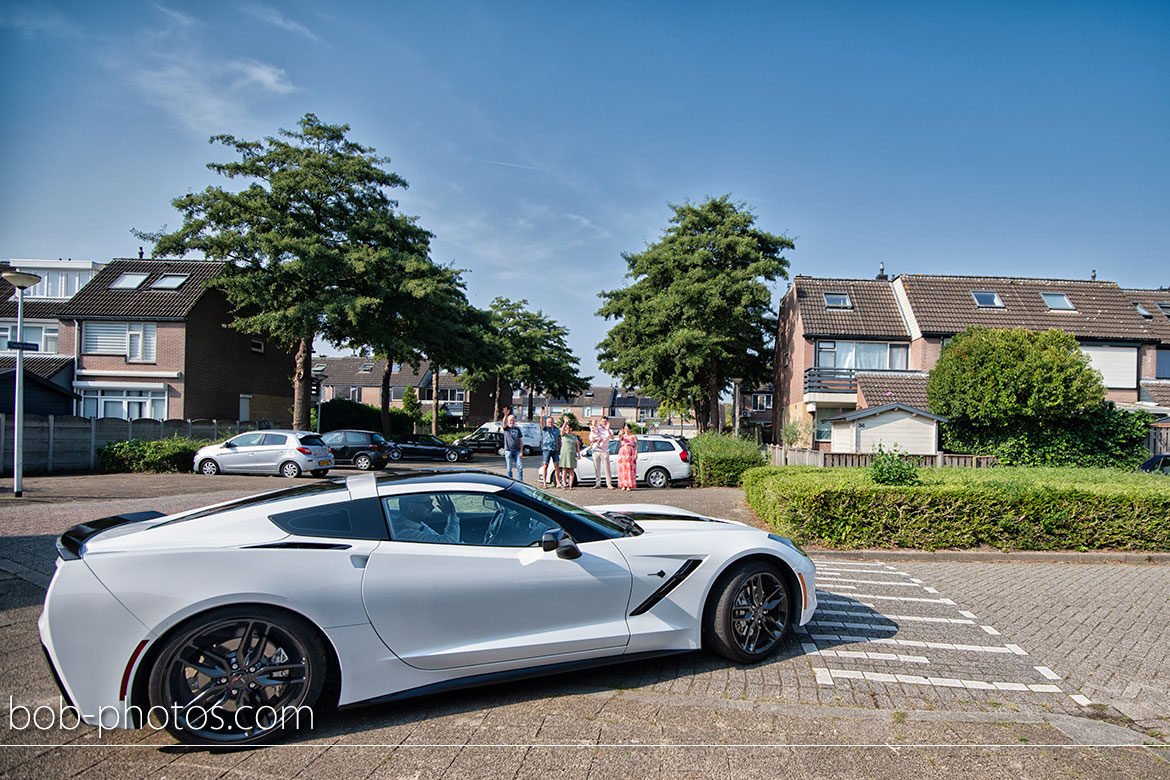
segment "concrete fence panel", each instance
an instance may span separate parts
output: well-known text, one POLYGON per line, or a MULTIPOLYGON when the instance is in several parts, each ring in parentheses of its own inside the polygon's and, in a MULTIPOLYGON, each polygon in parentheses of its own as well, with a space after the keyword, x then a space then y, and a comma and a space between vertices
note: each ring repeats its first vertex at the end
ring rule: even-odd
POLYGON ((76 471, 90 469, 92 461, 94 422, 87 418, 72 416, 55 416, 53 420, 53 454, 52 471, 76 471))

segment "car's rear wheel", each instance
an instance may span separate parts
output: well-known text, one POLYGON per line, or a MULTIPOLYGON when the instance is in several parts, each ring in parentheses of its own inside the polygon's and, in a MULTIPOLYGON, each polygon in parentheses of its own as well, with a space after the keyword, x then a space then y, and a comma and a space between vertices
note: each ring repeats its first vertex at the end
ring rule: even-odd
POLYGON ((522 447, 522 454, 525 456, 531 456, 534 451, 532 447, 526 445, 522 447))
POLYGON ((402 457, 402 453, 400 449, 396 448, 389 449, 388 456, 389 460, 394 461, 399 461, 402 457))
POLYGON ((292 461, 287 461, 282 463, 279 470, 281 475, 287 478, 296 478, 301 476, 302 471, 298 464, 292 461))
POLYGON ((793 603, 783 574, 772 564, 754 561, 745 565, 720 580, 712 594, 713 601, 705 616, 704 635, 710 647, 720 655, 740 663, 755 663, 763 660, 780 645, 791 624, 793 603))
POLYGON ((646 483, 651 488, 659 489, 668 487, 670 483, 670 475, 666 469, 659 467, 649 469, 645 476, 646 483))
POLYGON ((359 454, 354 460, 355 467, 363 471, 371 470, 373 467, 373 462, 369 455, 365 454, 359 454))
POLYGON ((199 470, 203 475, 214 476, 220 473, 220 468, 214 460, 206 459, 199 464, 199 470))
POLYGON ((445 454, 445 459, 449 462, 457 462, 459 458, 458 452, 453 450, 448 450, 445 454))
POLYGON ((310 472, 312 476, 317 477, 323 477, 327 475, 329 469, 325 468, 326 469, 315 469, 310 472))
POLYGON ((305 619, 277 610, 258 606, 224 608, 200 616, 174 633, 155 657, 148 681, 148 697, 155 720, 163 720, 168 732, 185 741, 239 745, 270 740, 284 730, 314 721, 312 709, 320 695, 326 676, 326 653, 317 632, 305 619))

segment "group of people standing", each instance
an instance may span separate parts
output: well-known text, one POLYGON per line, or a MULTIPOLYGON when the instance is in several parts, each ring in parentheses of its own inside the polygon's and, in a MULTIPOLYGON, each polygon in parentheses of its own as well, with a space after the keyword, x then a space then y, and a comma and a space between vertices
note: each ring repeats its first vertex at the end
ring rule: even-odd
MULTIPOLYGON (((555 486, 570 491, 575 481, 576 464, 582 444, 580 437, 573 429, 566 416, 558 427, 552 416, 542 417, 540 482, 542 486, 555 486)), ((607 416, 603 416, 592 424, 589 430, 589 438, 595 474, 595 489, 600 488, 603 467, 608 489, 614 489, 611 462, 609 456, 614 435, 607 416)), ((630 426, 626 423, 618 437, 618 488, 624 491, 633 491, 636 486, 636 469, 638 441, 630 426)), ((505 463, 508 478, 512 478, 514 466, 518 477, 523 482, 523 438, 521 429, 517 426, 514 414, 505 413, 502 424, 505 463)))

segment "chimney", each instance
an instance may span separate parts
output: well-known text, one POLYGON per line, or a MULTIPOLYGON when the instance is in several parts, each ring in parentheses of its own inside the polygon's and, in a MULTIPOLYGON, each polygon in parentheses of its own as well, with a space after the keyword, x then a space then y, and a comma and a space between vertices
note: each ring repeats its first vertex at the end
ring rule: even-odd
POLYGON ((884 261, 879 264, 879 272, 875 279, 881 281, 885 281, 889 278, 884 269, 884 261))
POLYGON ((140 246, 138 249, 138 258, 143 260, 144 256, 144 252, 143 247, 140 246))
POLYGON ((1097 275, 1096 269, 1092 269, 1091 274, 1091 280, 1096 281, 1097 275))

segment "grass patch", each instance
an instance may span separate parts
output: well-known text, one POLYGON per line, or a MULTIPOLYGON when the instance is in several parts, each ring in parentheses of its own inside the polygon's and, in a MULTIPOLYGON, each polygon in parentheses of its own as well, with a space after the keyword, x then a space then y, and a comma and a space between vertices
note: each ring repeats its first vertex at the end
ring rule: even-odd
POLYGON ((757 515, 775 529, 799 542, 841 549, 874 548, 963 549, 987 546, 1005 550, 1096 550, 1170 551, 1170 480, 1163 475, 1107 469, 1054 468, 922 469, 922 485, 894 486, 875 484, 866 469, 799 467, 764 467, 745 472, 743 482, 747 499, 757 515))

